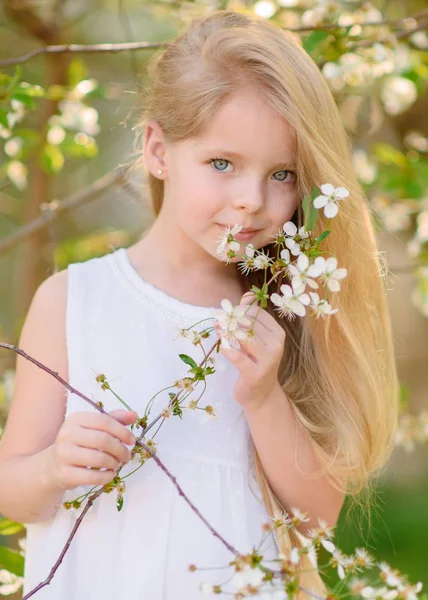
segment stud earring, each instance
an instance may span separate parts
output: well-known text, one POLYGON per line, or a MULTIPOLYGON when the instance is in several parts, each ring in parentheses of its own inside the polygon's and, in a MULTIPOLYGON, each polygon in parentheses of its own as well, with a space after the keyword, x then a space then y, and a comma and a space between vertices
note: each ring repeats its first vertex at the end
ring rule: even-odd
POLYGON ((162 169, 158 169, 157 172, 160 176, 163 172, 163 170, 162 169))

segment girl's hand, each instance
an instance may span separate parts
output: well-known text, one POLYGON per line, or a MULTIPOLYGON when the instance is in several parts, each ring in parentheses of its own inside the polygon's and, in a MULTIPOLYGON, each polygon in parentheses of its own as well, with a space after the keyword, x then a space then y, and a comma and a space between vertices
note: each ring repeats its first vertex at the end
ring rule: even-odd
MULTIPOLYGON (((220 351, 239 369, 240 375, 234 387, 234 395, 237 402, 246 408, 251 406, 255 406, 263 402, 274 389, 279 386, 278 371, 284 348, 285 332, 275 319, 265 310, 254 304, 247 310, 246 315, 253 324, 249 326, 239 326, 248 331, 252 326, 255 335, 244 340, 239 340, 240 349, 231 348, 227 349, 220 346, 220 351), (253 322, 257 314, 257 320, 253 322)), ((250 305, 254 297, 254 292, 245 292, 241 299, 240 305, 250 305)), ((218 335, 220 330, 217 322, 215 326, 218 335)))
POLYGON ((131 454, 124 444, 130 445, 135 443, 135 437, 126 426, 135 422, 138 417, 137 412, 119 409, 106 414, 98 412, 79 412, 70 414, 65 420, 58 433, 54 444, 50 447, 51 451, 48 475, 54 486, 64 490, 71 489, 83 485, 104 485, 112 480, 118 467, 130 460, 131 454), (108 469, 100 472, 98 468, 108 469))

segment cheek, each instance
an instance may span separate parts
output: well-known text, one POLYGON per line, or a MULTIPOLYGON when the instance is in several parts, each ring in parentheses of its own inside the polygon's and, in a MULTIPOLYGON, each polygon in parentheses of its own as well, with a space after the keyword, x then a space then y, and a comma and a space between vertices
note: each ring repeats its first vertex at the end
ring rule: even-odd
POLYGON ((219 212, 221 208, 219 204, 218 199, 212 191, 202 194, 196 185, 193 189, 189 191, 180 203, 178 218, 181 222, 183 227, 189 231, 201 231, 212 225, 216 220, 216 216, 219 212))
POLYGON ((272 227, 275 229, 282 226, 285 222, 290 221, 293 216, 295 212, 297 205, 297 201, 295 197, 288 198, 283 196, 281 196, 272 204, 269 210, 270 220, 271 218, 272 227))

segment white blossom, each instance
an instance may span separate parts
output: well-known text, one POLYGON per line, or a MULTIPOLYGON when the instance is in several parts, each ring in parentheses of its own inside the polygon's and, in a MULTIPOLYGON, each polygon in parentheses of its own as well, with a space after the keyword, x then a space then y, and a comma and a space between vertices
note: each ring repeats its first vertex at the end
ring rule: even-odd
POLYGON ((423 586, 422 582, 418 582, 418 583, 414 585, 408 584, 399 585, 397 589, 401 598, 404 598, 404 600, 417 600, 417 594, 421 591, 423 586))
POLYGON ((299 509, 295 507, 291 507, 291 511, 293 514, 293 522, 296 524, 300 524, 304 522, 309 522, 309 518, 308 513, 304 512, 299 509))
POLYGON ((234 307, 228 299, 222 299, 221 304, 222 310, 215 311, 214 316, 220 326, 221 345, 227 349, 231 347, 230 342, 235 342, 240 339, 243 340, 247 338, 247 331, 240 326, 251 325, 251 320, 244 315, 248 309, 248 305, 239 305, 234 307))
POLYGON ((417 100, 417 89, 415 83, 406 77, 391 75, 384 80, 380 96, 385 108, 386 112, 391 115, 396 115, 404 112, 417 100))
POLYGON ((200 591, 203 593, 201 594, 207 595, 211 594, 214 592, 214 588, 211 584, 203 582, 203 583, 200 584, 200 591))
POLYGON ((308 292, 311 298, 311 302, 310 307, 312 308, 317 319, 321 316, 321 317, 328 315, 335 314, 339 309, 333 309, 329 303, 325 299, 321 299, 317 293, 313 292, 308 292))
POLYGON ((298 257, 296 265, 290 265, 288 268, 291 276, 299 278, 302 282, 302 283, 307 284, 314 289, 318 288, 318 284, 314 281, 313 277, 319 277, 323 272, 323 266, 319 263, 314 262, 313 264, 309 265, 309 258, 305 253, 301 253, 298 257))
POLYGON ((338 212, 338 202, 349 196, 349 191, 343 187, 334 188, 333 184, 328 183, 321 185, 322 195, 316 197, 313 201, 313 206, 318 209, 324 207, 324 215, 328 218, 332 218, 336 216, 338 212))
POLYGON ((282 249, 280 253, 280 258, 287 264, 291 263, 290 262, 290 251, 287 249, 282 249))
POLYGON ((23 584, 23 578, 19 577, 5 569, 0 569, 0 595, 4 595, 4 596, 13 594, 21 588, 23 584))
MULTIPOLYGON (((215 405, 206 405, 203 410, 199 411, 202 413, 200 417, 199 421, 201 425, 205 425, 208 421, 218 419, 221 405, 223 403, 219 402, 215 405)), ((195 411, 193 414, 197 413, 195 411)))
POLYGON ((260 252, 254 259, 254 267, 257 269, 266 269, 270 266, 271 260, 267 255, 262 252, 260 252))
POLYGON ((254 245, 250 243, 246 245, 245 254, 242 258, 242 260, 238 263, 238 267, 242 272, 245 276, 247 274, 254 268, 255 264, 254 258, 255 254, 255 249, 254 245))
POLYGON ((7 164, 6 171, 7 175, 17 188, 22 191, 27 188, 28 181, 27 177, 28 173, 26 165, 20 161, 16 160, 12 160, 7 164))
POLYGON ((381 572, 380 577, 385 583, 391 587, 396 587, 403 583, 401 578, 396 570, 393 570, 386 562, 382 562, 378 565, 381 572))
POLYGON ((268 19, 274 15, 276 11, 275 5, 271 2, 267 0, 258 0, 253 7, 255 14, 261 17, 268 19))
POLYGON ((228 240, 229 236, 233 237, 240 232, 243 226, 239 225, 235 225, 231 228, 230 226, 226 226, 220 236, 218 240, 218 244, 216 252, 223 261, 229 262, 231 258, 227 255, 229 251, 236 252, 240 250, 240 243, 236 241, 231 240, 231 241, 228 240))
MULTIPOLYGON (((286 235, 285 241, 285 245, 294 256, 298 256, 301 252, 299 243, 294 239, 297 234, 297 228, 295 224, 291 221, 284 223, 283 228, 284 232, 286 235)), ((304 228, 300 228, 299 232, 305 233, 304 228)), ((304 236, 307 237, 308 234, 304 236)))
POLYGON ((356 558, 355 562, 360 566, 362 566, 366 568, 370 568, 375 565, 374 564, 374 559, 368 552, 365 548, 356 548, 355 552, 356 558))
POLYGON ((339 281, 345 278, 347 274, 347 269, 343 268, 337 269, 337 259, 334 257, 329 257, 327 260, 322 257, 317 257, 314 262, 316 264, 321 267, 322 267, 323 271, 322 275, 320 276, 321 280, 325 282, 329 290, 333 292, 336 292, 340 290, 340 286, 339 281))
POLYGON ((246 564, 241 570, 236 572, 231 581, 231 584, 235 586, 237 591, 242 589, 249 585, 256 587, 260 585, 264 576, 263 570, 257 568, 253 568, 246 564))
POLYGON ((296 316, 294 315, 303 316, 306 314, 306 310, 305 305, 310 304, 310 298, 304 291, 305 287, 303 283, 296 278, 293 278, 291 285, 283 284, 280 289, 282 296, 276 293, 270 295, 270 299, 279 309, 280 316, 285 316, 291 320, 296 316))

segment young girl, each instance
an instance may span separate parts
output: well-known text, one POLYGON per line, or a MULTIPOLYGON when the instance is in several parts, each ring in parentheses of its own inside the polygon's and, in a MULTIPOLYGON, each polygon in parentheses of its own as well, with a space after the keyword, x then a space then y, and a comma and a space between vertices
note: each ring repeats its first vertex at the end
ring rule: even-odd
MULTIPOLYGON (((281 318, 270 302, 259 317, 271 342, 263 350, 278 357, 276 381, 254 405, 237 396, 245 350, 224 349, 215 357, 216 365, 200 404, 213 404, 219 416, 202 424, 190 409, 165 421, 156 437, 158 454, 193 503, 215 529, 241 553, 249 553, 262 540, 262 524, 281 511, 306 510, 311 520, 300 524, 299 532, 278 534, 281 551, 307 543, 303 537, 321 519, 334 526, 347 493, 356 499, 383 467, 392 452, 397 416, 397 378, 386 297, 369 208, 352 168, 348 140, 334 100, 316 65, 291 35, 262 19, 225 10, 197 20, 150 64, 151 87, 144 96, 140 127, 144 151, 136 166, 146 168, 156 220, 144 237, 134 245, 69 267, 47 279, 37 291, 22 332, 20 346, 94 400, 102 402, 108 415, 100 414, 76 394, 66 393, 59 382, 19 356, 17 362, 16 392, 0 449, 0 512, 27 524, 25 594, 49 575, 76 521, 76 514, 61 504, 111 480, 119 462, 127 462, 133 438, 128 426, 143 414, 151 396, 188 373, 179 353, 201 358, 188 339, 177 337, 177 330, 214 317, 224 297, 236 305, 249 303, 245 292, 262 282, 263 272, 239 273, 236 259, 221 261, 216 248, 223 227, 237 225, 257 231, 237 236, 243 252, 247 242, 272 253, 272 234, 288 221, 302 226, 302 198, 327 181, 350 191, 333 222, 322 249, 336 257, 349 275, 331 302, 339 312, 326 318, 281 318), (124 411, 115 395, 99 386, 100 373, 134 411, 124 411)), ((233 556, 196 516, 155 462, 151 460, 126 480, 123 509, 118 512, 113 494, 102 494, 88 511, 51 583, 37 592, 39 600, 197 600, 200 581, 219 583, 230 578, 233 556), (207 570, 190 572, 190 563, 207 570)), ((319 595, 326 594, 313 553, 302 557, 301 585, 319 595)), ((167 393, 156 395, 150 415, 158 415, 168 403, 167 393)), ((278 557, 273 542, 261 547, 266 560, 278 557)), ((325 229, 326 218, 321 210, 315 235, 325 229)), ((132 461, 123 467, 121 475, 136 469, 132 461)), ((203 345, 208 349, 217 338, 213 332, 203 345)))

